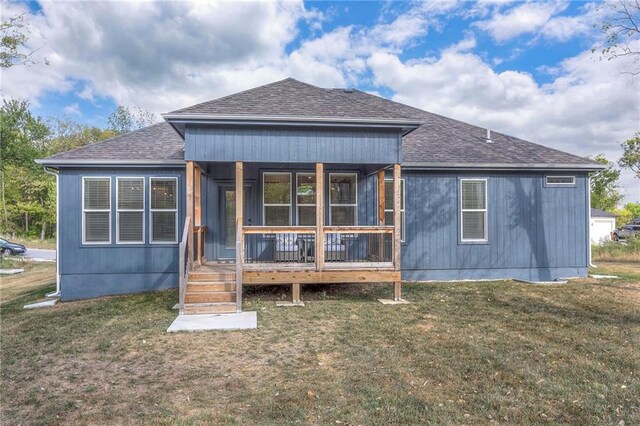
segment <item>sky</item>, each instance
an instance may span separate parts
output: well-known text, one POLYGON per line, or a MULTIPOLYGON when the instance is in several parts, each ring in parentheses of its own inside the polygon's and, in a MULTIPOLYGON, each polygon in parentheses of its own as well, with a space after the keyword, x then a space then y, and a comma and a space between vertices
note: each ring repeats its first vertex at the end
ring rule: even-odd
MULTIPOLYGON (((619 144, 640 130, 640 76, 627 73, 635 64, 626 59, 602 60, 591 50, 604 42, 599 26, 612 15, 610 4, 597 2, 484 0, 475 2, 454 1, 406 2, 214 2, 88 1, 2 2, 0 6, 4 18, 23 11, 30 31, 29 48, 34 49, 35 64, 1 70, 2 98, 29 98, 34 113, 43 116, 64 116, 91 125, 103 126, 116 105, 138 106, 158 114, 288 77, 324 87, 353 87, 430 111, 583 156, 605 155, 615 161, 621 154, 619 144)), ((640 202, 640 180, 623 171, 622 186, 626 202, 640 202)))

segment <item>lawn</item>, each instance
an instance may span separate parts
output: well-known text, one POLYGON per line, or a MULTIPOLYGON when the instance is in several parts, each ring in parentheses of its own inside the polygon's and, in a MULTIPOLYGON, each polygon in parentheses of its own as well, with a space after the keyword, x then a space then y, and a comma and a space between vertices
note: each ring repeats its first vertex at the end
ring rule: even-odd
MULTIPOLYGON (((512 282, 406 284, 405 293, 410 305, 383 306, 374 299, 391 295, 387 286, 361 285, 304 287, 305 308, 276 308, 273 301, 284 296, 286 288, 248 289, 244 309, 258 311, 259 329, 251 331, 166 334, 165 330, 175 317, 176 291, 67 303, 45 310, 23 311, 22 304, 35 300, 54 287, 36 286, 2 305, 2 419, 5 424, 65 423, 70 424, 274 424, 297 423, 328 424, 462 424, 519 423, 640 424, 640 265, 603 262, 596 273, 608 274, 620 271, 622 280, 579 279, 564 285, 535 285, 512 282)), ((3 277, 2 293, 13 284, 3 277)))

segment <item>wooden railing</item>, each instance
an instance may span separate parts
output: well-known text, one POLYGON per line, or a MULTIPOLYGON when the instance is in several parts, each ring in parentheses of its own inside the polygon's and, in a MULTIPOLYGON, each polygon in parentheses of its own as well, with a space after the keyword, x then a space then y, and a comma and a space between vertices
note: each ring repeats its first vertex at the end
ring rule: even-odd
POLYGON ((205 238, 206 226, 197 226, 197 225, 193 227, 194 256, 195 256, 194 260, 200 265, 202 265, 204 259, 205 247, 205 238))
POLYGON ((181 241, 179 245, 179 313, 180 315, 184 314, 184 307, 188 273, 191 269, 192 260, 190 259, 189 252, 189 239, 193 237, 189 235, 191 217, 187 216, 184 226, 181 241))
POLYGON ((341 266, 376 267, 392 268, 394 264, 394 242, 395 228, 391 226, 324 226, 321 233, 313 226, 243 226, 243 251, 244 255, 243 263, 257 266, 261 264, 281 264, 285 263, 309 267, 314 265, 320 271, 326 264, 328 268, 341 266), (323 243, 317 245, 317 237, 320 233, 323 243), (317 251, 321 245, 322 255, 317 251))

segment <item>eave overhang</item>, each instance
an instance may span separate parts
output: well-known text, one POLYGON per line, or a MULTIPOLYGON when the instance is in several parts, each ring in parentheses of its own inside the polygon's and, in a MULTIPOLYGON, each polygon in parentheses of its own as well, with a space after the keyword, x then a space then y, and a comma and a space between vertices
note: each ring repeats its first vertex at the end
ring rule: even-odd
POLYGON ((137 167, 160 167, 181 166, 185 166, 185 160, 174 159, 168 160, 137 160, 133 159, 121 160, 80 159, 58 159, 53 158, 49 159, 39 159, 35 160, 36 163, 44 166, 55 167, 71 167, 75 166, 86 167, 108 166, 137 167))
POLYGON ((430 170, 496 170, 501 171, 528 170, 551 171, 574 171, 593 172, 603 170, 607 167, 600 164, 581 164, 559 163, 555 164, 543 163, 453 163, 431 162, 402 162, 403 169, 430 170))

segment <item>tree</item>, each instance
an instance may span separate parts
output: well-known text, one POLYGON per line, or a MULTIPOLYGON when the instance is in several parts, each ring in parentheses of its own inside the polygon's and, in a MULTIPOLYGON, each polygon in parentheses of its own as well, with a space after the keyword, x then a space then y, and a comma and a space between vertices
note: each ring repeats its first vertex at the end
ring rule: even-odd
MULTIPOLYGON (((0 68, 8 68, 17 64, 30 65, 35 63, 32 56, 35 51, 29 51, 26 47, 28 40, 28 26, 24 21, 24 13, 7 18, 9 19, 0 21, 0 68)), ((48 65, 46 57, 43 62, 48 65)))
POLYGON ((617 215, 616 222, 616 226, 620 227, 628 223, 635 218, 640 218, 640 203, 628 203, 621 209, 616 210, 613 212, 617 215))
POLYGON ((619 191, 619 181, 620 171, 615 169, 615 164, 606 159, 602 153, 593 159, 601 164, 606 165, 607 168, 594 174, 591 178, 591 207, 607 211, 611 211, 615 210, 622 199, 622 196, 619 191))
POLYGON ((640 180, 640 132, 637 132, 634 137, 627 140, 620 144, 623 150, 623 154, 618 163, 620 167, 629 169, 634 172, 636 177, 640 180))
MULTIPOLYGON (((601 29, 605 36, 605 40, 604 45, 600 48, 601 54, 601 59, 613 60, 622 57, 632 57, 634 64, 633 69, 628 72, 634 75, 640 74, 640 49, 637 42, 640 38, 640 0, 617 0, 607 4, 611 9, 611 13, 609 21, 602 24, 601 29)), ((597 51, 595 47, 592 51, 597 51)))
POLYGON ((47 124, 50 130, 50 139, 46 141, 46 147, 47 155, 52 155, 56 153, 61 152, 80 147, 116 136, 116 132, 112 130, 95 127, 91 127, 74 121, 66 117, 61 118, 53 117, 47 120, 47 124))
POLYGON ((131 109, 125 106, 119 105, 113 113, 108 118, 109 130, 111 130, 118 134, 124 134, 150 125, 155 122, 155 118, 154 114, 139 107, 134 107, 131 109))

